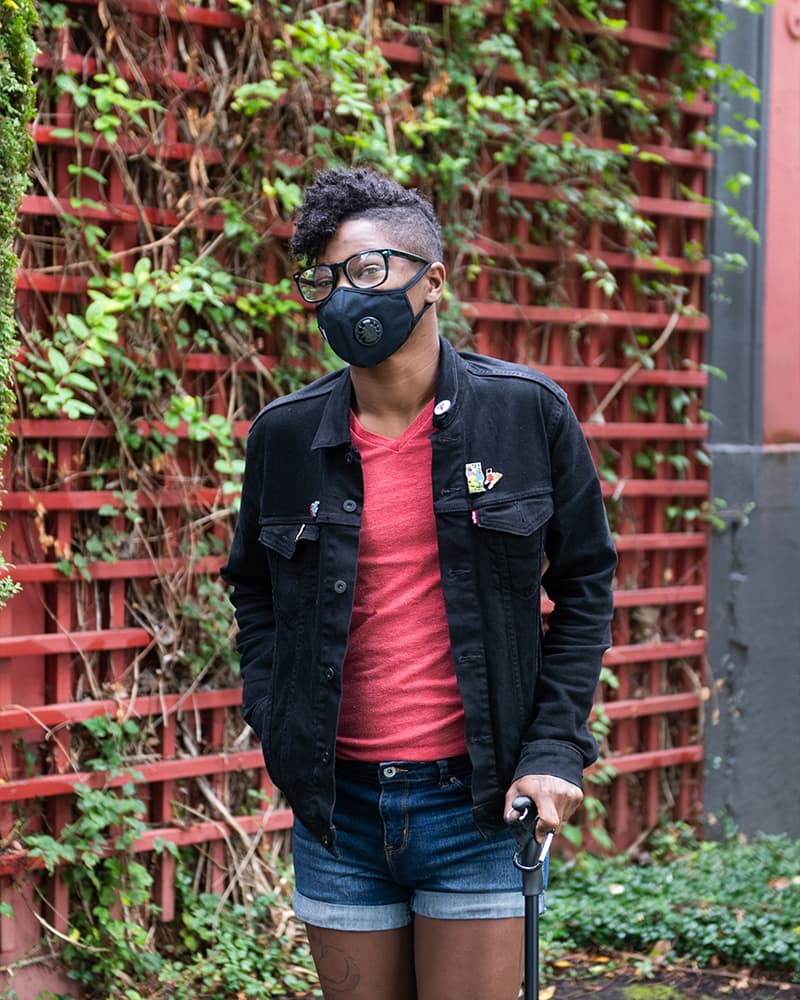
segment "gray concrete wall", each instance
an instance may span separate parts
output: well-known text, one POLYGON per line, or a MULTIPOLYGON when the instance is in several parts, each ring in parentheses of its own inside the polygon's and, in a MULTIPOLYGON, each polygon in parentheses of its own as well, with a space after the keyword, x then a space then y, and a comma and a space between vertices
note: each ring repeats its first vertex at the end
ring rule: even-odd
MULTIPOLYGON (((723 276, 722 285, 713 283, 708 306, 712 324, 706 360, 727 372, 727 381, 712 379, 707 398, 713 417, 711 426, 712 496, 725 500, 724 529, 713 531, 708 602, 710 686, 713 692, 707 715, 704 807, 713 831, 725 815, 747 836, 760 831, 800 836, 800 783, 796 775, 800 753, 800 445, 763 446, 763 382, 764 248, 766 240, 766 169, 770 138, 764 131, 757 149, 727 149, 718 154, 712 194, 729 201, 723 179, 736 171, 748 172, 754 181, 737 207, 751 218, 763 237, 758 248, 736 239, 728 225, 716 220, 711 231, 711 251, 736 250, 751 262, 746 274, 723 276)), ((768 101, 770 14, 759 20, 738 12, 739 27, 723 41, 721 58, 747 71, 762 87, 762 103, 756 114, 765 126, 768 101)), ((721 122, 740 109, 751 115, 753 107, 720 109, 721 122)))
POLYGON ((714 493, 724 497, 728 506, 725 531, 715 532, 711 552, 709 615, 709 682, 713 692, 708 710, 704 811, 712 823, 727 815, 745 835, 760 832, 800 835, 800 784, 797 777, 800 754, 800 446, 774 446, 712 445, 714 493), (752 503, 756 504, 747 522, 746 509, 752 503))

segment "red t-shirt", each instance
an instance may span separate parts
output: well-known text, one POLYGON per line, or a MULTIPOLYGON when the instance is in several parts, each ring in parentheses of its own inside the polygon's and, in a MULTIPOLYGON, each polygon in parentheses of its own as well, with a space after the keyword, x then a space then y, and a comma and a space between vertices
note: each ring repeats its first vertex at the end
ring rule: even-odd
POLYGON ((465 753, 464 714, 454 671, 441 580, 431 484, 431 444, 433 400, 398 439, 385 438, 362 427, 355 415, 351 413, 351 435, 360 453, 364 484, 364 500, 357 576, 348 648, 343 674, 343 696, 336 751, 341 758, 375 762, 387 760, 431 760, 465 753))

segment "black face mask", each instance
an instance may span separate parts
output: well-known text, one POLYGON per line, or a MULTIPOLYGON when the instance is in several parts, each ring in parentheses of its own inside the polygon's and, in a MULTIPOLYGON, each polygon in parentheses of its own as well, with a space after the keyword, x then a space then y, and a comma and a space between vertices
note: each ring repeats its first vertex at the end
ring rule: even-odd
POLYGON ((400 288, 387 290, 375 289, 362 289, 340 286, 317 309, 317 321, 321 332, 335 353, 343 360, 357 367, 370 368, 387 359, 407 341, 417 324, 432 303, 427 303, 415 317, 407 293, 424 275, 432 264, 426 264, 410 282, 400 288))

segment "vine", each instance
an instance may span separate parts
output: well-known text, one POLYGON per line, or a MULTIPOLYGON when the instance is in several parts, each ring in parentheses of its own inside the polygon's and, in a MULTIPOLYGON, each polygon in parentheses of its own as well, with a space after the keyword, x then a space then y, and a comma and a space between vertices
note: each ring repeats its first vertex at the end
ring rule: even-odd
MULTIPOLYGON (((0 331, 0 460, 7 450, 9 439, 8 426, 13 415, 14 398, 11 388, 11 365, 17 349, 13 311, 17 259, 14 250, 17 212, 26 186, 32 146, 28 125, 34 114, 35 91, 32 83, 34 46, 33 31, 37 20, 32 0, 6 1, 0 8, 0 192, 0 331)), ((1 576, 0 581, 0 609, 18 588, 8 576, 1 576)), ((8 566, 0 551, 0 571, 8 566)))

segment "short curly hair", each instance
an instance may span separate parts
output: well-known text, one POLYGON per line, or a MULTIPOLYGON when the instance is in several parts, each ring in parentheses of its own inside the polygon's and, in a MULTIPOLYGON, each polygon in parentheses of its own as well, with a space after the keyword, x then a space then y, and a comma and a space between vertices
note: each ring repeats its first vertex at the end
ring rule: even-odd
POLYGON ((315 263, 323 246, 346 220, 357 218, 369 219, 402 236, 402 248, 432 261, 441 261, 443 256, 441 232, 431 203, 415 190, 406 189, 397 183, 369 169, 353 168, 349 169, 333 169, 321 172, 305 190, 295 230, 289 242, 289 249, 295 258, 309 264, 315 263))

